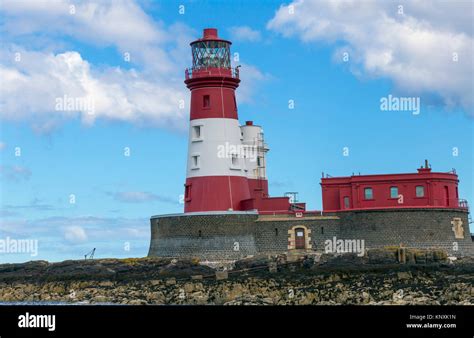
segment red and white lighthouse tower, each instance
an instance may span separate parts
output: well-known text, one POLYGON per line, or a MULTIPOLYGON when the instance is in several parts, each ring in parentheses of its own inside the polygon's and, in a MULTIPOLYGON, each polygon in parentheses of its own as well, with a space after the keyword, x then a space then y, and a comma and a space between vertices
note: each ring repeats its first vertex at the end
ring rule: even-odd
POLYGON ((242 134, 238 119, 235 92, 240 83, 238 69, 231 68, 230 55, 230 48, 231 42, 218 38, 217 29, 204 29, 203 37, 191 43, 193 63, 192 68, 186 70, 186 78, 185 82, 191 93, 189 143, 188 147, 187 172, 185 187, 185 212, 241 210, 241 202, 250 198, 249 187, 244 166, 245 162, 235 150, 237 146, 242 144, 242 134))

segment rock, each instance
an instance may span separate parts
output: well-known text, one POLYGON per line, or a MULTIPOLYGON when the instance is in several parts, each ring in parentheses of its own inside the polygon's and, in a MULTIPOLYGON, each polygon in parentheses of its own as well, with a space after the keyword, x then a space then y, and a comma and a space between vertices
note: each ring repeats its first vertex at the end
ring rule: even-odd
POLYGON ((255 256, 242 259, 235 262, 234 266, 234 270, 240 270, 249 269, 259 267, 266 268, 271 261, 273 260, 266 255, 257 255, 259 256, 255 256))
POLYGON ((176 285, 176 278, 168 278, 166 281, 166 285, 176 285))
POLYGON ((186 293, 190 293, 194 291, 194 285, 191 283, 188 283, 184 284, 183 288, 186 293))
POLYGON ((368 257, 369 263, 374 264, 393 264, 397 263, 397 251, 395 250, 381 249, 373 249, 368 251, 368 257))
POLYGON ((397 272, 397 276, 399 280, 411 279, 412 278, 412 274, 410 272, 402 271, 401 272, 397 272))
POLYGON ((215 274, 216 280, 224 280, 228 279, 228 271, 226 270, 224 271, 216 271, 215 274))

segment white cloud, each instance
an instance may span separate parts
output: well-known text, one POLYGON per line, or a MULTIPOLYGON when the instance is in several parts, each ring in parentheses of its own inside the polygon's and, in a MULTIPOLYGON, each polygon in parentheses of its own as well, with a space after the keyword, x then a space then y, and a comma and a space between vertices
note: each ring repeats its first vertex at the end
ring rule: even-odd
POLYGON ((255 30, 248 26, 234 26, 229 29, 231 36, 232 39, 238 41, 243 41, 256 42, 261 40, 261 33, 257 30, 255 30))
POLYGON ((5 47, 0 54, 0 75, 2 79, 2 90, 0 96, 0 115, 4 120, 30 121, 34 129, 40 132, 47 132, 61 125, 65 120, 80 117, 84 123, 92 124, 97 118, 103 118, 131 122, 141 125, 156 126, 174 129, 185 129, 187 124, 187 110, 179 108, 181 100, 188 101, 188 92, 183 84, 184 70, 190 56, 189 43, 192 39, 191 30, 185 26, 178 24, 165 28, 159 23, 154 22, 139 6, 129 0, 98 4, 87 2, 75 4, 75 14, 69 14, 71 1, 56 1, 48 4, 31 1, 14 2, 7 1, 2 4, 2 10, 5 17, 2 37, 5 47), (111 65, 94 65, 83 58, 79 52, 72 50, 32 50, 21 45, 22 38, 38 36, 59 40, 69 36, 74 40, 103 47, 114 46, 118 51, 116 64, 122 63, 124 53, 129 53, 132 67, 127 69, 111 65), (79 109, 55 110, 56 99, 65 97, 93 103, 94 111, 90 115, 88 109, 79 109), (20 41, 19 45, 12 41, 20 41))
POLYGON ((435 94, 442 99, 444 105, 448 107, 461 107, 473 113, 473 75, 472 58, 473 46, 472 15, 473 7, 472 2, 459 2, 451 3, 440 1, 427 3, 420 1, 296 1, 287 6, 283 5, 268 23, 267 28, 278 32, 287 37, 295 36, 307 43, 322 41, 345 45, 336 49, 335 60, 341 60, 341 53, 348 50, 353 73, 377 77, 384 77, 392 79, 397 89, 405 95, 435 94), (453 61, 453 53, 457 53, 459 61, 453 61), (403 5, 403 14, 399 14, 399 5, 403 5))
POLYGON ((4 80, 0 102, 1 115, 3 119, 16 121, 23 120, 30 120, 36 128, 51 129, 65 119, 80 116, 83 122, 91 124, 98 118, 105 118, 144 124, 149 123, 161 126, 165 125, 179 129, 184 127, 186 114, 184 110, 179 108, 179 101, 186 98, 185 93, 171 83, 165 84, 163 79, 154 81, 134 70, 126 70, 118 68, 108 68, 102 71, 93 71, 89 63, 76 52, 67 52, 55 55, 37 52, 21 51, 22 57, 26 60, 34 60, 34 62, 20 62, 16 67, 0 65, 0 75, 4 80), (58 111, 57 102, 77 99, 90 103, 83 105, 61 106, 58 111), (88 109, 91 103, 93 110, 88 109))
POLYGON ((70 242, 83 242, 87 240, 87 235, 85 231, 82 227, 78 226, 70 226, 64 229, 64 239, 70 242))
POLYGON ((135 191, 128 191, 126 192, 119 192, 111 194, 117 200, 121 202, 130 203, 140 203, 153 201, 157 201, 169 203, 174 204, 178 204, 178 199, 173 199, 168 197, 162 196, 157 195, 149 192, 135 191))
POLYGON ((6 147, 6 143, 4 142, 0 142, 0 151, 4 150, 6 147))

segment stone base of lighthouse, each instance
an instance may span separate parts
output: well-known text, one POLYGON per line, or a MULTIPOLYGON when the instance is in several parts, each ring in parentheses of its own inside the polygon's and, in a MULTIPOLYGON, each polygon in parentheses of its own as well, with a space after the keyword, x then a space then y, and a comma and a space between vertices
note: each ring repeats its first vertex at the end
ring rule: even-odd
POLYGON ((474 256, 474 245, 469 231, 468 212, 454 209, 432 209, 412 208, 414 209, 347 211, 348 212, 304 214, 301 218, 291 214, 260 215, 256 212, 205 212, 155 216, 151 218, 151 242, 148 257, 194 257, 210 261, 235 260, 258 254, 276 254, 298 249, 304 244, 304 250, 324 252, 326 241, 334 238, 345 240, 364 240, 365 249, 381 248, 402 245, 409 248, 437 248, 445 250, 452 256, 474 256), (304 239, 296 239, 296 231, 304 231, 304 239))

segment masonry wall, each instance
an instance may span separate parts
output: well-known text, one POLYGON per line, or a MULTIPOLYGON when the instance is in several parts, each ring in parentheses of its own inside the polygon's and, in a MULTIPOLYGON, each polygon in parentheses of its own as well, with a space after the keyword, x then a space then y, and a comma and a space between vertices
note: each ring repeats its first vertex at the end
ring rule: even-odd
POLYGON ((340 217, 340 238, 364 238, 366 246, 374 248, 402 244, 407 247, 424 248, 443 248, 450 254, 455 256, 474 255, 474 245, 471 238, 469 228, 468 213, 465 211, 449 209, 403 209, 395 211, 391 210, 340 212, 336 214, 340 217), (452 223, 454 218, 460 218, 465 238, 456 238, 452 223))
POLYGON ((404 209, 402 210, 355 211, 334 213, 321 217, 308 217, 298 218, 286 215, 271 217, 254 214, 225 214, 191 215, 184 214, 151 219, 151 240, 149 256, 174 257, 198 257, 205 260, 234 260, 257 254, 274 254, 288 251, 294 249, 294 228, 301 227, 307 229, 308 250, 323 252, 326 240, 339 239, 364 240, 366 249, 401 245, 417 248, 441 248, 447 250, 449 254, 455 256, 474 255, 474 246, 469 232, 468 213, 460 210, 444 209, 404 209), (464 233, 464 238, 456 238, 452 222, 456 217, 459 237, 459 220, 464 233))

